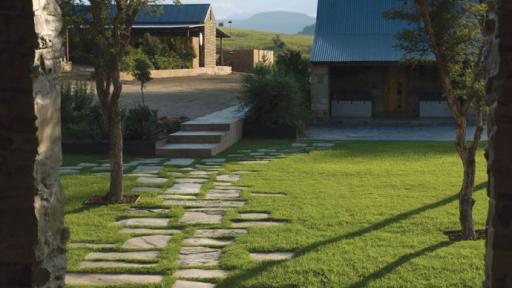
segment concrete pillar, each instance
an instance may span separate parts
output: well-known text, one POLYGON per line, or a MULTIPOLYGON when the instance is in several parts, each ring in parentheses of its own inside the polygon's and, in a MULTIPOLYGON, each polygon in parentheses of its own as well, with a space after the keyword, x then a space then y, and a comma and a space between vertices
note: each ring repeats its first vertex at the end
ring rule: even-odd
POLYGON ((64 204, 58 169, 61 163, 60 132, 60 95, 56 85, 56 76, 60 70, 61 42, 59 34, 61 26, 60 10, 55 0, 1 0, 0 5, 0 36, 0 60, 2 64, 0 68, 0 199, 0 214, 0 287, 65 287, 63 282, 66 268, 65 251, 65 242, 68 233, 63 224, 64 216, 64 204))
POLYGON ((488 44, 488 71, 489 81, 488 85, 489 101, 492 105, 490 118, 489 131, 490 140, 488 150, 489 170, 489 189, 490 205, 488 221, 488 234, 486 260, 486 278, 485 287, 492 288, 512 287, 512 155, 512 2, 504 0, 489 0, 490 12, 487 20, 488 44))
POLYGON ((320 64, 313 64, 312 68, 311 81, 312 112, 313 117, 315 120, 322 121, 328 120, 330 116, 330 87, 329 66, 320 64))

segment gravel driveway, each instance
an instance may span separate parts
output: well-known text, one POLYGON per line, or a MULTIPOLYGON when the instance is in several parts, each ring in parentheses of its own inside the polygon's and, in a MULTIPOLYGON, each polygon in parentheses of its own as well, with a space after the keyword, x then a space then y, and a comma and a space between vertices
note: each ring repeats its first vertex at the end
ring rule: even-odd
MULTIPOLYGON (((192 119, 212 113, 238 104, 237 97, 241 92, 241 74, 233 74, 228 76, 205 76, 159 79, 155 79, 147 84, 145 91, 145 102, 149 107, 159 110, 159 116, 172 119, 184 116, 192 119)), ((129 81, 124 83, 121 102, 124 107, 127 107, 141 103, 140 88, 139 83, 135 81, 129 81)))

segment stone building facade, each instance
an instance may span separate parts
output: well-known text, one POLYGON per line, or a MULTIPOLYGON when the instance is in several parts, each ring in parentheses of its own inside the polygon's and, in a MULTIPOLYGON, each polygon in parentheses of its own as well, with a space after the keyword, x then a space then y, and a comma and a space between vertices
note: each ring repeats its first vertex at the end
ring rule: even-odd
POLYGON ((488 288, 501 288, 512 287, 512 177, 512 118, 512 2, 505 0, 489 0, 490 12, 486 24, 488 35, 487 63, 489 80, 488 87, 489 101, 492 106, 489 124, 489 134, 488 155, 489 187, 488 192, 490 199, 490 203, 488 222, 488 234, 486 260, 486 281, 484 286, 488 288))
POLYGON ((2 186, 0 190, 0 200, 2 204, 0 211, 0 287, 64 287, 64 277, 66 268, 65 247, 68 232, 64 227, 64 200, 58 170, 61 163, 60 132, 60 96, 55 79, 60 70, 61 39, 59 35, 61 27, 60 10, 55 0, 1 0, 0 5, 1 24, 0 56, 2 63, 0 70, 0 182, 2 186))
POLYGON ((210 7, 204 23, 203 34, 203 42, 202 53, 204 61, 204 67, 216 67, 217 63, 217 28, 216 19, 213 12, 213 9, 210 7))

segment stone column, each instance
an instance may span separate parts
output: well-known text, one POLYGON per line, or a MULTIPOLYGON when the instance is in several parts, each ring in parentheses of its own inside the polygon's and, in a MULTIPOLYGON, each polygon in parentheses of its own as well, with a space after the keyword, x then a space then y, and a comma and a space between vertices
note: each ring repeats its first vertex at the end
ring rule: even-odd
POLYGON ((327 65, 319 64, 313 64, 312 68, 311 81, 311 92, 312 110, 312 114, 314 119, 320 121, 325 121, 329 119, 330 115, 330 97, 329 68, 327 65))
POLYGON ((1 205, 0 214, 0 287, 62 287, 66 267, 65 254, 65 243, 67 233, 63 225, 63 215, 64 201, 58 171, 61 160, 60 135, 60 95, 55 83, 55 78, 60 70, 61 41, 59 36, 60 26, 60 11, 55 0, 1 0, 0 5, 0 33, 2 37, 0 41, 0 128, 0 201, 1 205))
POLYGON ((489 134, 490 138, 488 150, 489 191, 490 205, 488 223, 488 234, 486 260, 486 278, 485 287, 491 288, 512 287, 512 2, 507 0, 489 0, 490 11, 487 21, 488 42, 487 59, 489 81, 488 85, 489 101, 492 105, 489 126, 489 134))

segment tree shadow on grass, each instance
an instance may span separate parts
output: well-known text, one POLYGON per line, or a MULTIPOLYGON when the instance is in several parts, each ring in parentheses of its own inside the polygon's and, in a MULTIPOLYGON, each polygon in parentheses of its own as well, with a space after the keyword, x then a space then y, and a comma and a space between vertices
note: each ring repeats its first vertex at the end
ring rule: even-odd
MULTIPOLYGON (((384 220, 362 229, 335 237, 314 243, 296 251, 294 258, 298 258, 306 255, 323 247, 342 241, 351 240, 382 229, 388 226, 395 224, 419 214, 447 205, 459 199, 459 193, 438 201, 403 213, 402 213, 384 220)), ((391 272, 403 264, 415 258, 442 248, 448 246, 450 242, 445 241, 410 254, 405 255, 378 271, 369 275, 354 285, 360 285, 350 287, 361 287, 375 279, 381 278, 386 274, 391 272)), ((240 283, 250 279, 285 262, 286 261, 279 261, 275 262, 268 262, 262 263, 251 269, 227 278, 219 284, 219 288, 237 287, 240 283)), ((487 183, 482 183, 475 187, 475 192, 484 189, 479 187, 486 187, 487 183)))
POLYGON ((454 242, 448 241, 444 241, 411 253, 404 255, 400 257, 396 260, 377 271, 365 277, 356 283, 350 286, 350 288, 356 288, 367 287, 371 282, 379 279, 392 272, 401 266, 414 259, 436 251, 440 249, 445 248, 454 244, 454 242))

